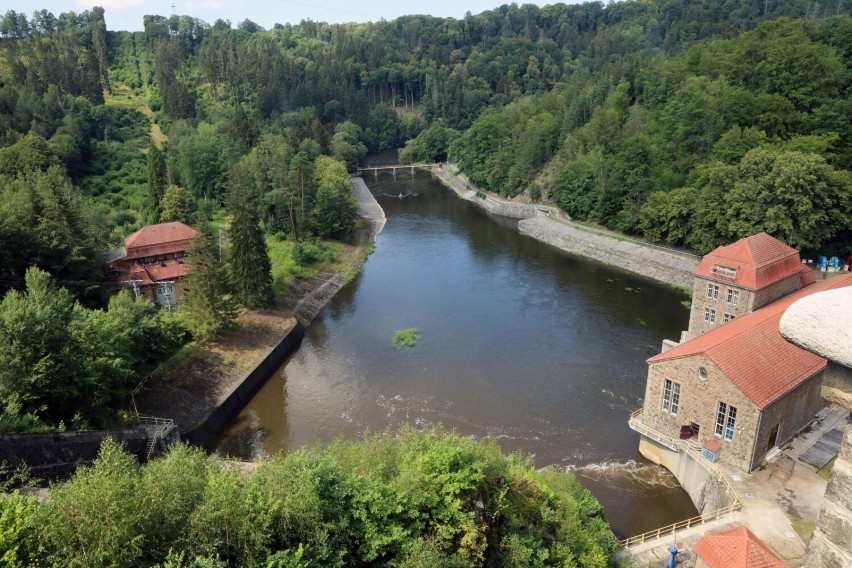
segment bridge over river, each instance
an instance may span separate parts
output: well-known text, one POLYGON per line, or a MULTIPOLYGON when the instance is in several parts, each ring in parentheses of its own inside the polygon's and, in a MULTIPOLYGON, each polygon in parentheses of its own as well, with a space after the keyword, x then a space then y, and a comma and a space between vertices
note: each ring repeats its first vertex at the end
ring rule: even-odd
POLYGON ((361 174, 368 172, 373 172, 375 177, 377 178, 380 171, 390 171, 395 181, 398 170, 409 171, 413 177, 414 176, 416 169, 426 169, 431 171, 436 169, 441 169, 444 163, 417 163, 413 164, 390 164, 359 167, 357 171, 361 174))

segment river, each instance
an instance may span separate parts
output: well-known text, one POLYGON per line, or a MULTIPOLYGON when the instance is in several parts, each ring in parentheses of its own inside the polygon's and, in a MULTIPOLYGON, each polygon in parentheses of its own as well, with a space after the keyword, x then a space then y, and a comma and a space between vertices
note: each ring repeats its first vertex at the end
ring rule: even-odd
POLYGON ((364 177, 386 214, 388 221, 360 275, 340 292, 309 326, 302 347, 280 368, 219 439, 218 452, 249 459, 339 437, 354 438, 367 431, 379 431, 408 423, 423 428, 440 423, 464 435, 496 438, 504 450, 533 454, 535 464, 572 470, 603 504, 607 517, 618 537, 634 534, 695 515, 692 502, 667 471, 646 461, 638 455, 638 435, 626 426, 630 411, 640 406, 644 391, 647 358, 659 352, 662 338, 678 336, 689 320, 683 294, 645 279, 568 255, 516 232, 516 221, 493 217, 444 188, 426 172, 398 172, 396 181, 388 174, 364 177), (394 331, 415 327, 421 337, 414 348, 393 348, 394 331))

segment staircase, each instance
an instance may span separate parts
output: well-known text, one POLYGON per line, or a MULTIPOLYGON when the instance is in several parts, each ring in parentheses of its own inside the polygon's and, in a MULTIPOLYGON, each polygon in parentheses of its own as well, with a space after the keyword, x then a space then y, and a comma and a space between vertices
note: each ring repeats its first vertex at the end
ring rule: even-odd
POLYGON ((145 461, 149 460, 168 448, 172 444, 180 441, 180 436, 176 425, 172 419, 146 416, 138 416, 139 423, 144 426, 148 436, 145 451, 145 461))

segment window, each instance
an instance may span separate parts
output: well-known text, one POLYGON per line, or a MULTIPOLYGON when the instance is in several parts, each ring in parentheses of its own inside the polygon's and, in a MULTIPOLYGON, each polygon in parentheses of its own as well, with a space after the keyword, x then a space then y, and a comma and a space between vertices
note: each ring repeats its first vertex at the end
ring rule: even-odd
POLYGON ((708 284, 707 293, 707 299, 718 299, 719 295, 719 286, 712 284, 708 284))
POLYGON ((715 427, 715 435, 721 436, 724 430, 724 426, 726 415, 727 409, 727 405, 720 401, 718 409, 716 422, 715 427))
POLYGON ((668 379, 664 380, 664 387, 662 409, 669 412, 673 415, 678 414, 680 390, 681 385, 668 379))
POLYGON ((726 300, 727 303, 735 306, 738 305, 739 297, 739 291, 735 290, 729 288, 727 291, 726 300))
POLYGON ((706 381, 708 377, 708 373, 706 368, 704 367, 699 367, 698 372, 698 376, 701 381, 706 381))
POLYGON ((725 323, 734 319, 735 319, 736 316, 731 314, 725 313, 723 315, 723 323, 725 323))
POLYGON ((673 383, 671 406, 671 414, 676 415, 678 411, 680 390, 681 385, 678 383, 673 383))
POLYGON ((734 406, 729 406, 728 413, 728 418, 726 426, 725 435, 725 439, 732 440, 734 434, 734 430, 737 410, 734 406))
POLYGON ((704 322, 715 323, 716 319, 716 309, 704 308, 704 322))
POLYGON ((726 405, 724 402, 719 402, 714 434, 718 436, 723 436, 727 440, 732 440, 734 433, 737 411, 736 407, 726 405))

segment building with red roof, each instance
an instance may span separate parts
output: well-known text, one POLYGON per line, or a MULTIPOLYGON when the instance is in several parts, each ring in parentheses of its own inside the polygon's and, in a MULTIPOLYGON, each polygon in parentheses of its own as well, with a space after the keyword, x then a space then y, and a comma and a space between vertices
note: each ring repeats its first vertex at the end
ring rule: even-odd
POLYGON ((696 568, 787 568, 786 564, 777 557, 771 549, 748 529, 744 525, 704 536, 695 544, 694 550, 697 556, 696 563, 696 568))
POLYGON ((647 360, 649 368, 643 409, 630 418, 631 427, 643 434, 639 449, 645 456, 674 470, 680 467, 678 454, 685 444, 700 447, 711 441, 718 442, 719 450, 712 452, 714 458, 748 473, 760 465, 768 452, 790 439, 811 420, 824 404, 820 391, 826 360, 785 340, 779 332, 780 319, 788 307, 797 300, 818 292, 852 285, 852 275, 839 276, 816 283, 809 268, 803 269, 797 252, 764 233, 717 249, 706 256, 695 271, 696 281, 689 332, 681 343, 665 341, 663 352, 647 360), (736 317, 712 325, 693 327, 694 320, 712 304, 722 311, 730 290, 739 292, 736 317))
POLYGON ((799 252, 765 233, 759 233, 729 245, 717 247, 703 258, 694 272, 693 300, 687 338, 695 337, 735 318, 760 308, 815 281, 811 270, 801 263, 799 252))
POLYGON ((180 222, 169 222, 145 227, 125 238, 124 246, 113 254, 109 264, 110 272, 110 281, 123 288, 132 288, 137 296, 142 296, 159 305, 171 306, 179 303, 182 297, 182 288, 180 283, 188 274, 189 266, 185 261, 186 252, 191 241, 197 233, 194 229, 180 222))

